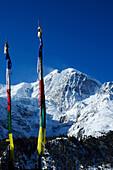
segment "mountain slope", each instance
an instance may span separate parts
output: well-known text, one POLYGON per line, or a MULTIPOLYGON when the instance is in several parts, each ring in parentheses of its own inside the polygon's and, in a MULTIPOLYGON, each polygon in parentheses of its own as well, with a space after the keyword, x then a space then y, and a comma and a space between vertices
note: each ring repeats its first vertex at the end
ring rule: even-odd
POLYGON ((104 133, 106 133, 111 130, 113 130, 113 83, 109 83, 111 82, 107 83, 104 83, 100 89, 97 93, 89 98, 84 100, 81 102, 74 108, 72 109, 76 110, 77 107, 82 109, 78 109, 80 110, 79 116, 77 120, 69 130, 68 134, 76 136, 76 137, 87 136, 91 135, 97 137, 95 136, 100 136, 104 133))
MULTIPOLYGON (((74 137, 61 136, 57 137, 52 137, 46 138, 46 147, 45 152, 42 158, 42 168, 43 170, 60 169, 70 169, 91 170, 100 169, 104 170, 113 169, 113 151, 112 153, 113 147, 113 132, 109 132, 109 133, 103 136, 95 138, 93 137, 89 137, 86 139, 82 140, 78 140, 74 137)), ((15 161, 14 165, 15 169, 39 169, 39 158, 37 154, 37 138, 33 137, 28 138, 22 137, 24 138, 18 138, 14 139, 15 147, 15 161)), ((0 169, 9 169, 8 167, 9 153, 9 147, 7 147, 8 143, 6 143, 5 138, 4 140, 0 140, 0 146, 2 146, 0 149, 0 169)))

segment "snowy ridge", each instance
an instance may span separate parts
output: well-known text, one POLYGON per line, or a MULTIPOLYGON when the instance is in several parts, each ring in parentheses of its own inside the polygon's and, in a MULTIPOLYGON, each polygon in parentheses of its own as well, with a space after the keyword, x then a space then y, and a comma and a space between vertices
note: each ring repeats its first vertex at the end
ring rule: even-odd
MULTIPOLYGON (((69 130, 68 134, 71 135, 78 136, 76 137, 87 136, 100 136, 107 132, 111 130, 113 130, 113 83, 107 82, 109 83, 104 83, 100 89, 100 91, 94 95, 89 98, 82 101, 82 102, 77 106, 81 108, 79 116, 77 120, 69 130), (84 103, 84 107, 83 105, 84 103)), ((75 108, 76 110, 76 105, 75 108)))
MULTIPOLYGON (((61 134, 67 134, 70 136, 74 135, 79 138, 82 136, 88 136, 90 135, 95 136, 99 136, 109 131, 109 130, 113 130, 113 91, 113 82, 104 83, 103 85, 99 82, 93 78, 74 69, 71 68, 61 71, 55 70, 49 74, 44 78, 45 84, 46 107, 47 119, 46 123, 47 125, 47 136, 53 136, 61 134)), ((12 102, 12 124, 14 135, 14 137, 19 137, 24 136, 28 137, 33 136, 38 136, 39 120, 39 105, 38 107, 39 86, 38 81, 33 83, 21 83, 17 85, 11 86, 12 102)), ((0 138, 5 138, 8 136, 7 123, 7 106, 6 85, 0 85, 0 118, 1 122, 0 131, 0 138)))

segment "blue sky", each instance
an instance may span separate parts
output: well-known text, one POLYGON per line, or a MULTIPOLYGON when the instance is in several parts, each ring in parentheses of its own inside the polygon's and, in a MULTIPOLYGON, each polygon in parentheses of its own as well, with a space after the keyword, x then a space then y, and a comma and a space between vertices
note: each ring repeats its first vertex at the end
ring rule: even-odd
POLYGON ((112 73, 113 57, 113 0, 46 0, 9 0, 11 1, 5 0, 4 1, 0 0, 0 83, 5 84, 5 75, 6 65, 5 56, 3 52, 6 36, 8 37, 9 48, 9 52, 13 65, 11 70, 14 74, 11 77, 12 84, 15 84, 23 82, 33 82, 37 80, 37 60, 38 56, 39 40, 37 35, 38 17, 40 20, 40 24, 42 28, 43 32, 43 55, 44 75, 45 75, 54 69, 62 70, 68 68, 74 68, 95 78, 103 83, 109 81, 113 81, 112 73))

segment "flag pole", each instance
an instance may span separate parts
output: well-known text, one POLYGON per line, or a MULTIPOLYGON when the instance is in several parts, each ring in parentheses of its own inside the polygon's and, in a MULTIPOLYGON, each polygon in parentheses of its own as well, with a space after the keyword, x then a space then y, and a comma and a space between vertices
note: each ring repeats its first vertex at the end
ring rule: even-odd
POLYGON ((7 62, 6 73, 6 78, 7 94, 7 109, 8 123, 9 139, 6 139, 7 142, 10 142, 10 146, 9 159, 9 167, 11 168, 13 167, 14 159, 14 149, 13 136, 12 132, 11 119, 11 94, 10 79, 10 70, 12 66, 11 60, 8 52, 9 47, 7 42, 7 38, 6 36, 6 41, 4 49, 4 54, 6 54, 6 58, 5 58, 7 62))
POLYGON ((38 62, 37 66, 37 70, 39 82, 39 98, 40 114, 40 124, 39 131, 38 140, 37 149, 39 157, 39 164, 41 170, 41 158, 44 153, 45 147, 45 143, 46 127, 46 114, 45 101, 44 86, 43 71, 42 56, 42 49, 43 45, 42 38, 42 30, 40 26, 39 19, 38 21, 38 36, 40 41, 39 52, 38 62))
POLYGON ((41 164, 41 156, 39 154, 39 160, 38 169, 41 170, 42 169, 41 164))

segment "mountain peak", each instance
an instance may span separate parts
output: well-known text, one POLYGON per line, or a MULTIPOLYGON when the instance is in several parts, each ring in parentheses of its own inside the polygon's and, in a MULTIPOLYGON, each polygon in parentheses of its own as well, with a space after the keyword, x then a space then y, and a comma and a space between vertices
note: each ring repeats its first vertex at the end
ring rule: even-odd
MULTIPOLYGON (((44 79, 45 85, 46 109, 47 117, 47 136, 50 136, 62 134, 67 134, 76 136, 85 135, 93 135, 91 136, 101 135, 101 132, 106 131, 112 130, 112 125, 113 119, 111 115, 113 114, 113 82, 104 83, 102 87, 100 82, 89 76, 73 68, 69 68, 64 70, 60 71, 56 69, 47 75, 46 75, 44 79)), ((39 85, 38 81, 33 83, 21 83, 11 87, 12 109, 12 125, 14 132, 14 136, 17 137, 24 136, 28 137, 33 136, 37 136, 40 112, 40 109, 38 105, 39 91, 39 85)), ((0 113, 1 111, 0 118, 1 122, 0 131, 0 137, 4 138, 8 132, 7 127, 7 109, 4 103, 7 97, 6 94, 6 85, 0 85, 0 113)))

